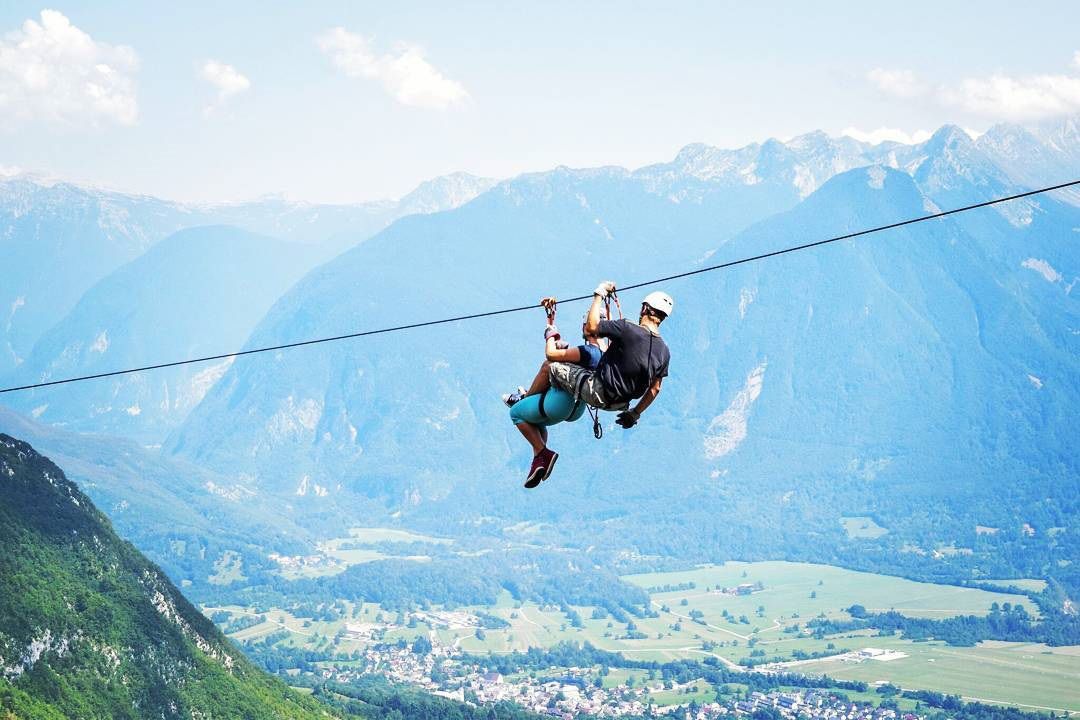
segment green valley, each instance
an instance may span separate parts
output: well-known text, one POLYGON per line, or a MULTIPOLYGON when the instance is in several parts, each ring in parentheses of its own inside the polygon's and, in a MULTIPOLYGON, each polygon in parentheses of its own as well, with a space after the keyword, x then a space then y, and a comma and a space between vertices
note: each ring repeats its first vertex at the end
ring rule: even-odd
MULTIPOLYGON (((984 642, 972 647, 904 638, 901 633, 882 634, 871 629, 824 633, 814 626, 822 621, 851 622, 851 606, 861 606, 867 614, 895 611, 909 617, 936 620, 966 616, 987 617, 993 606, 1040 617, 1037 606, 1028 595, 924 582, 815 564, 770 561, 727 563, 680 571, 627 575, 622 580, 647 591, 651 612, 634 614, 602 606, 521 601, 504 590, 493 603, 386 608, 375 602, 340 602, 333 618, 306 617, 303 612, 269 608, 229 606, 204 609, 224 625, 243 617, 253 619, 229 635, 259 657, 274 657, 278 670, 289 667, 290 659, 305 658, 289 672, 329 673, 330 677, 355 678, 368 659, 410 647, 422 640, 445 653, 484 657, 582 643, 641 662, 710 661, 735 671, 793 672, 956 694, 989 702, 1080 713, 1078 647, 1058 647, 1018 642, 984 642), (1059 699, 1047 705, 1046 696, 1059 699)), ((398 678, 406 682, 431 681, 414 669, 398 678)), ((667 691, 666 702, 686 702, 686 696, 667 691)), ((1036 588, 1034 581, 999 582, 1036 588)), ((610 686, 618 675, 603 678, 610 686)))

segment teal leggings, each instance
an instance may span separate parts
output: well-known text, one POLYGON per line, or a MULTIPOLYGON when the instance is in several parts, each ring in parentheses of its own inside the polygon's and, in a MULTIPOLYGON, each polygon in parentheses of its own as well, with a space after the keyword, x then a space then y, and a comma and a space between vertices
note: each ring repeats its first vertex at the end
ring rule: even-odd
POLYGON ((515 403, 510 409, 510 416, 515 425, 526 423, 538 426, 548 426, 563 422, 572 422, 580 418, 585 413, 585 403, 580 400, 575 403, 573 397, 564 390, 553 387, 540 394, 529 396, 515 403))

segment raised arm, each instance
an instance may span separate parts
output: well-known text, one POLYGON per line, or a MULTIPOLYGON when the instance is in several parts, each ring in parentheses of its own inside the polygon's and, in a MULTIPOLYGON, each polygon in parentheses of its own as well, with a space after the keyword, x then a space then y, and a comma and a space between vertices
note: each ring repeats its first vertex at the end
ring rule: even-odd
POLYGON ((585 326, 585 333, 592 335, 598 334, 601 312, 603 305, 603 300, 616 289, 613 282, 609 281, 602 281, 594 291, 592 304, 589 310, 585 326))

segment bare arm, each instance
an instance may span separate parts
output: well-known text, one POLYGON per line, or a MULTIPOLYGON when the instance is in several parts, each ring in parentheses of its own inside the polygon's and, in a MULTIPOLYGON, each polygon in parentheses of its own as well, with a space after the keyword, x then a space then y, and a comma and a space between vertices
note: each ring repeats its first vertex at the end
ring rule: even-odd
POLYGON ((657 378, 652 384, 636 405, 631 411, 636 415, 639 416, 647 409, 659 394, 662 386, 663 378, 657 378))
POLYGON ((585 326, 585 330, 586 334, 594 335, 598 334, 601 310, 603 306, 603 300, 600 295, 594 294, 591 306, 589 310, 585 326))
POLYGON ((545 355, 546 360, 553 362, 564 362, 577 363, 582 359, 578 347, 570 347, 563 349, 558 348, 556 339, 553 337, 546 340, 545 355))

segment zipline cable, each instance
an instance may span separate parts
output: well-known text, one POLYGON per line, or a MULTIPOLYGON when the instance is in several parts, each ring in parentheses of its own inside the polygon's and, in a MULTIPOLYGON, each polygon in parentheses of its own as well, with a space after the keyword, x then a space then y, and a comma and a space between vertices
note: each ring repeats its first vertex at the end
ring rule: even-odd
MULTIPOLYGON (((339 335, 163 363, 0 389, 1 394, 186 365, 213 361, 351 339, 532 310, 542 306, 538 304, 521 306, 339 335)), ((1080 179, 1059 184, 884 225, 701 268, 620 287, 620 292, 728 268, 854 238, 965 212, 1079 185, 1080 179)), ((573 302, 592 298, 591 294, 564 299, 560 302, 573 302)))

